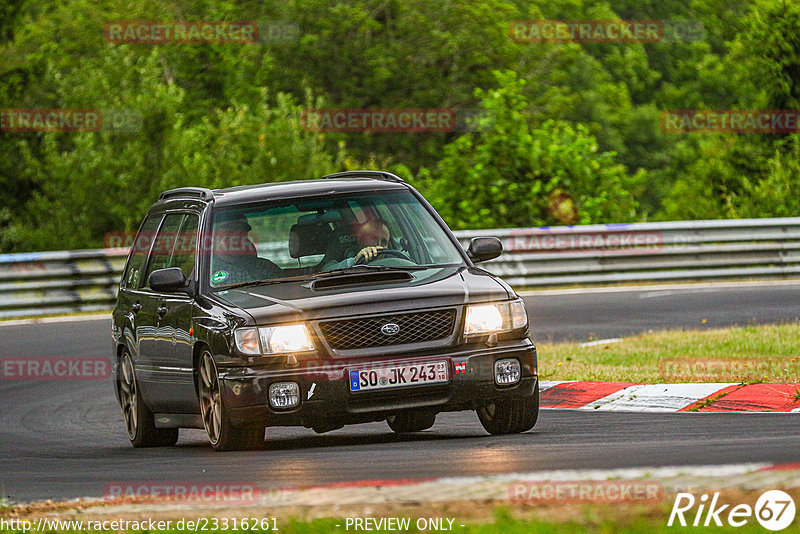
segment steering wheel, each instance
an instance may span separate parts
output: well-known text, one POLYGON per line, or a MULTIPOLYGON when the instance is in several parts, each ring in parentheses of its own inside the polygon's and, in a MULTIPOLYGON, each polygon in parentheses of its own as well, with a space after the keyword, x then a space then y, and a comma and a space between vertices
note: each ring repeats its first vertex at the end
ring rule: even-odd
MULTIPOLYGON (((374 261, 383 255, 390 256, 405 260, 410 262, 415 263, 410 257, 403 252, 398 250, 392 249, 380 249, 377 252, 377 256, 370 261, 374 261)), ((367 263, 362 255, 354 264, 355 265, 363 264, 367 263)))

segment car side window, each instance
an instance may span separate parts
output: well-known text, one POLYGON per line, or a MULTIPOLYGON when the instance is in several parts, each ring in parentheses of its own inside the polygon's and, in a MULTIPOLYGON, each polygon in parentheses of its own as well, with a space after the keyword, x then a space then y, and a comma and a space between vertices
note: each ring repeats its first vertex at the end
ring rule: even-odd
POLYGON ((375 203, 375 208, 378 213, 379 218, 385 223, 390 230, 390 235, 392 242, 389 248, 403 248, 402 243, 404 243, 403 227, 398 220, 390 207, 383 201, 379 201, 375 203))
POLYGON ((142 281, 141 275, 146 263, 153 241, 155 233, 162 218, 161 215, 148 215, 142 225, 134 241, 131 251, 127 267, 122 280, 122 287, 128 289, 138 289, 142 281))
POLYGON ((199 223, 199 217, 194 214, 188 214, 184 219, 180 231, 178 232, 172 257, 168 265, 170 267, 176 267, 180 268, 186 278, 191 278, 195 265, 195 255, 197 243, 197 234, 199 223))
POLYGON ((452 245, 447 238, 446 234, 437 231, 438 225, 420 202, 397 205, 396 210, 403 219, 408 222, 409 232, 406 237, 412 257, 423 262, 440 263, 447 263, 453 261, 452 250, 452 245))
POLYGON ((156 270, 168 267, 178 235, 178 231, 186 215, 183 213, 174 213, 166 216, 161 225, 156 236, 150 256, 150 260, 147 269, 146 274, 143 279, 143 284, 147 285, 151 273, 156 270))

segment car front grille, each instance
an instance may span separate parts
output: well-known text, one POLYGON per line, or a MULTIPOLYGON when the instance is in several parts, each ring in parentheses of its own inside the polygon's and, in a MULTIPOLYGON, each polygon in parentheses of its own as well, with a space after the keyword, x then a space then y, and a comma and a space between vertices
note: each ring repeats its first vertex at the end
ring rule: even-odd
POLYGON ((452 334, 455 323, 456 311, 452 309, 388 315, 366 318, 321 322, 320 329, 328 344, 335 350, 349 350, 427 342, 446 338, 452 334), (395 324, 398 328, 397 333, 389 336, 381 330, 386 324, 395 324))

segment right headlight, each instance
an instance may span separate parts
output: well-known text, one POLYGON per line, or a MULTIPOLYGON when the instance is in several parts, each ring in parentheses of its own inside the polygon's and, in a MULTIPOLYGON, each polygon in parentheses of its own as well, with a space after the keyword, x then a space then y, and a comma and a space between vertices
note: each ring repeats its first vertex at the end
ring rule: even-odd
POLYGON ((244 354, 253 355, 271 355, 314 351, 314 345, 308 330, 304 323, 279 326, 239 328, 234 333, 237 349, 244 354))
POLYGON ((517 300, 471 305, 466 308, 465 329, 465 335, 497 333, 525 328, 529 322, 522 298, 517 300))

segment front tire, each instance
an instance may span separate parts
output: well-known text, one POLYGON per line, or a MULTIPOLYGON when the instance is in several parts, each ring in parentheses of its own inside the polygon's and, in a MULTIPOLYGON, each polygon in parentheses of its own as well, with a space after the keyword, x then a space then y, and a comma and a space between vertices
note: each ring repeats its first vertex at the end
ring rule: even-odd
POLYGON ((477 410, 478 417, 485 430, 493 435, 499 435, 525 432, 533 428, 537 422, 539 409, 539 391, 538 384, 534 394, 528 397, 503 400, 486 404, 477 410))
POLYGON ((396 433, 406 433, 417 432, 429 429, 435 424, 436 414, 432 412, 402 412, 387 417, 387 422, 390 428, 396 433))
POLYGON ((201 355, 198 373, 198 394, 204 427, 212 447, 217 451, 242 450, 255 450, 263 447, 265 426, 261 424, 255 424, 240 426, 234 425, 228 417, 221 392, 217 368, 212 354, 207 350, 201 355))
POLYGON ((120 397, 125 422, 131 444, 137 448, 167 446, 172 446, 177 442, 179 435, 179 428, 156 428, 154 420, 154 416, 141 398, 139 386, 135 374, 135 369, 129 352, 125 348, 120 363, 119 383, 120 387, 120 397))

